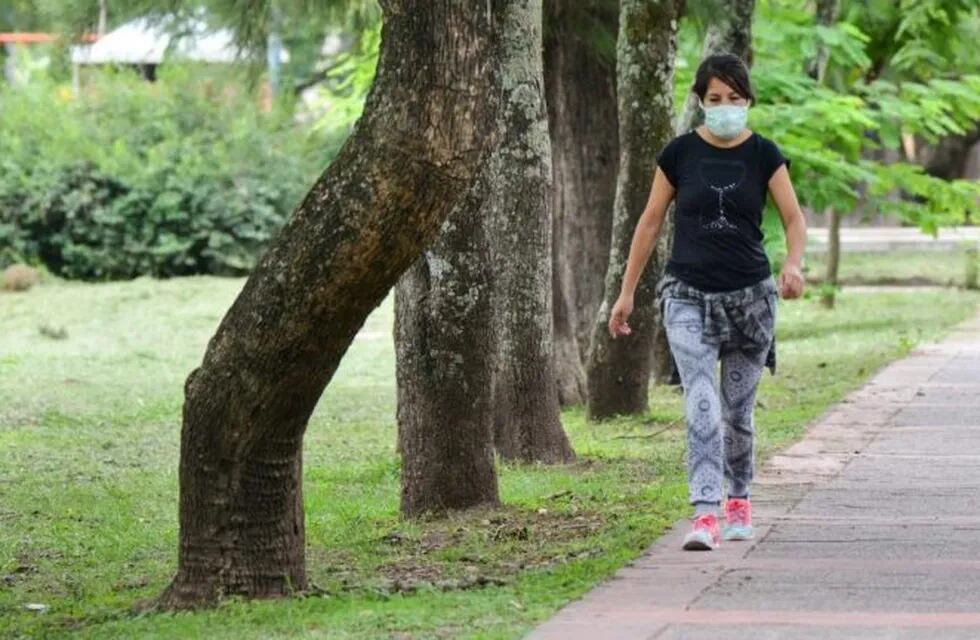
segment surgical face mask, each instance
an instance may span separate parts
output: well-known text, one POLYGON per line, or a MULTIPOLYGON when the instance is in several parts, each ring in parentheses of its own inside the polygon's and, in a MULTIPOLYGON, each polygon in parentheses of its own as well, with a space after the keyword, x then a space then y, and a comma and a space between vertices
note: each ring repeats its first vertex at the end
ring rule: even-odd
POLYGON ((720 105, 706 107, 699 99, 699 103, 705 115, 705 124, 711 133, 722 139, 734 139, 746 126, 748 105, 720 105))

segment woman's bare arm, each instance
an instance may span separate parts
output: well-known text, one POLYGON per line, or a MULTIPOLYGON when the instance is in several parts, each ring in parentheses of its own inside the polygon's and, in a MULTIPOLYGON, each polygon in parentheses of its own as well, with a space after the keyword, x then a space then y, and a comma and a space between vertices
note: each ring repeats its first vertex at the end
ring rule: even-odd
POLYGON ((796 298, 803 294, 804 281, 801 269, 806 240, 806 221, 797 199, 786 165, 784 164, 778 168, 769 181, 769 190, 780 215, 785 232, 787 245, 787 254, 779 280, 780 288, 785 298, 796 298))
POLYGON ((653 251, 669 205, 675 194, 675 190, 660 168, 657 166, 646 207, 640 217, 633 235, 627 265, 621 287, 621 295, 632 297, 634 293, 640 277, 653 251))

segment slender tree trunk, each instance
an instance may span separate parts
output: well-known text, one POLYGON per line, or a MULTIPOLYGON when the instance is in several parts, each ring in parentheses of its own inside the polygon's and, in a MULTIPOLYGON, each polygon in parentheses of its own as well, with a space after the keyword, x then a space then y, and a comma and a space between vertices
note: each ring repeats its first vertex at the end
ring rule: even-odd
POLYGON ((609 264, 605 280, 604 299, 594 324, 588 368, 588 415, 591 420, 616 415, 646 412, 653 351, 653 339, 657 321, 655 286, 662 267, 662 255, 655 253, 641 276, 634 299, 634 309, 631 319, 632 334, 612 340, 607 328, 609 313, 619 294, 633 233, 647 201, 657 153, 672 138, 673 70, 675 56, 677 23, 683 4, 677 0, 646 1, 622 0, 617 53, 620 157, 609 264))
MULTIPOLYGON (((702 59, 716 53, 727 52, 739 56, 750 66, 753 58, 751 46, 751 29, 755 0, 727 0, 723 11, 716 12, 706 34, 702 49, 702 59)), ((669 347, 662 322, 658 320, 654 340, 654 360, 653 375, 655 380, 662 383, 670 380, 676 369, 669 347)), ((679 135, 687 132, 701 124, 702 118, 696 95, 692 92, 687 95, 683 110, 678 119, 675 133, 679 135)), ((672 250, 674 217, 674 204, 671 203, 662 228, 656 251, 657 255, 669 256, 672 250)), ((659 264, 665 264, 662 260, 659 264)))
MULTIPOLYGON (((827 272, 824 292, 821 296, 821 304, 827 308, 834 308, 836 303, 836 288, 839 283, 838 274, 841 255, 841 245, 840 234, 842 213, 828 208, 826 211, 829 224, 828 238, 827 272)), ((816 55, 810 64, 808 71, 818 84, 823 84, 829 57, 829 49, 822 41, 818 46, 816 55)), ((838 0, 817 0, 816 7, 816 23, 820 26, 828 26, 836 22, 838 10, 838 0)))
POLYGON ((603 34, 614 40, 618 23, 618 2, 614 0, 545 0, 545 79, 553 158, 554 187, 553 192, 553 299, 556 372, 561 405, 583 404, 586 396, 584 363, 586 358, 593 320, 602 297, 603 280, 608 261, 618 158, 618 134, 615 77, 615 50, 602 48, 603 34))
POLYGON ((502 15, 501 80, 503 86, 496 147, 464 201, 450 216, 437 244, 403 278, 396 290, 396 332, 398 364, 398 417, 402 458, 402 511, 406 516, 499 502, 494 462, 495 428, 497 445, 506 457, 561 462, 574 456, 560 424, 552 361, 550 290, 550 219, 547 201, 550 178, 549 142, 542 95, 540 0, 523 0, 502 15))
POLYGON ((492 315, 498 340, 493 399, 495 447, 502 458, 527 462, 564 463, 574 459, 574 453, 561 424, 554 362, 552 292, 552 158, 544 93, 541 0, 529 0, 527 14, 507 36, 502 75, 505 88, 502 99, 500 142, 492 163, 490 211, 484 218, 491 226, 491 263, 496 271, 492 315))
POLYGON ((306 587, 300 447, 309 416, 360 326, 425 246, 433 241, 454 204, 471 183, 486 149, 494 144, 499 75, 493 38, 503 8, 519 3, 515 0, 464 3, 448 0, 382 0, 385 22, 377 76, 355 131, 263 255, 209 343, 202 363, 186 380, 180 460, 179 550, 177 574, 160 599, 161 606, 185 607, 214 602, 222 593, 269 598, 306 587))
MULTIPOLYGON (((829 58, 830 51, 826 44, 818 40, 816 56, 810 62, 807 70, 809 75, 819 83, 823 83, 829 58)), ((816 5, 816 21, 819 26, 828 26, 833 24, 837 19, 839 0, 817 0, 816 5)))
POLYGON ((834 308, 836 303, 836 288, 840 282, 838 276, 841 252, 840 230, 842 215, 834 209, 827 209, 827 217, 829 221, 828 238, 827 270, 825 281, 825 290, 821 298, 822 305, 827 308, 834 308))

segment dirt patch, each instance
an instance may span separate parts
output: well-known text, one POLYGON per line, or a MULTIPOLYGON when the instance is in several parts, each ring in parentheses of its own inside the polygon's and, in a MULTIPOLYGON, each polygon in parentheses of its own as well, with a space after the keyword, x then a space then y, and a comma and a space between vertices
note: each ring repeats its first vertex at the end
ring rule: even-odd
POLYGON ((20 554, 16 563, 8 573, 0 577, 0 586, 10 587, 21 580, 38 571, 38 568, 26 554, 20 554))
MULTIPOLYGON (((602 550, 587 545, 588 539, 602 529, 608 517, 593 511, 569 510, 552 511, 544 507, 534 511, 506 508, 493 512, 477 513, 431 523, 432 527, 417 541, 405 542, 402 556, 378 567, 387 589, 394 592, 405 592, 429 586, 446 591, 505 584, 524 569, 544 567, 595 554, 602 550)), ((555 501, 572 497, 569 491, 553 496, 555 501)))
POLYGON ((421 530, 395 529, 382 535, 370 555, 375 562, 362 562, 357 567, 357 560, 350 552, 319 550, 311 554, 319 565, 316 571, 330 587, 311 586, 311 592, 321 595, 367 590, 383 595, 431 589, 451 591, 509 584, 521 571, 544 568, 599 554, 603 550, 594 541, 608 521, 619 516, 580 508, 571 492, 560 492, 549 497, 554 508, 544 507, 534 510, 506 507, 493 510, 479 509, 421 521, 421 530))

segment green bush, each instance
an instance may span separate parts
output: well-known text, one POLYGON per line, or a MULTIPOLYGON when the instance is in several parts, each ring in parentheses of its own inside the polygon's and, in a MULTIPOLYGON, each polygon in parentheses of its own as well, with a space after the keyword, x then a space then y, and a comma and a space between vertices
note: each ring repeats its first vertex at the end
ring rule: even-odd
POLYGON ((258 109, 254 95, 244 83, 215 76, 217 72, 199 66, 164 69, 157 83, 147 83, 130 72, 102 72, 84 81, 82 95, 76 98, 68 90, 44 82, 0 91, 0 267, 15 260, 42 264, 61 277, 85 279, 121 279, 147 274, 159 277, 205 273, 237 276, 247 272, 327 161, 316 150, 326 146, 293 126, 288 107, 267 115, 258 109))

